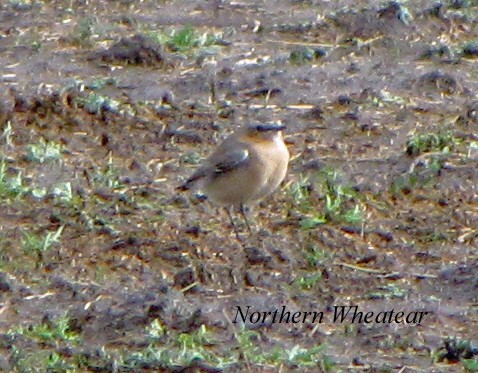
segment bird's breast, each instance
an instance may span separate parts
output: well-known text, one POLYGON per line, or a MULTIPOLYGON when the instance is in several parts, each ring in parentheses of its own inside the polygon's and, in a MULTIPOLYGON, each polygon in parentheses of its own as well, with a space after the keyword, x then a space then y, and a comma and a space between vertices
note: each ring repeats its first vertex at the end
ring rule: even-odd
POLYGON ((278 138, 273 141, 261 145, 260 149, 256 152, 257 162, 254 163, 257 165, 257 172, 259 172, 261 176, 261 180, 260 187, 257 188, 254 199, 260 199, 270 194, 276 190, 285 177, 287 171, 289 159, 289 153, 287 148, 282 139, 278 138))

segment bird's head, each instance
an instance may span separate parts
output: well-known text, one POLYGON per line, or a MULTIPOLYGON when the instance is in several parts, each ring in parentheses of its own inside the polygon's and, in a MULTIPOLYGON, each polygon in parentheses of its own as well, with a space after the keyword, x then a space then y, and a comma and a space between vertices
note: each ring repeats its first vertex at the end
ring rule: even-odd
POLYGON ((245 136, 250 139, 256 141, 272 141, 276 138, 281 138, 282 134, 281 130, 283 130, 287 127, 281 123, 269 123, 265 124, 251 124, 245 127, 245 136))

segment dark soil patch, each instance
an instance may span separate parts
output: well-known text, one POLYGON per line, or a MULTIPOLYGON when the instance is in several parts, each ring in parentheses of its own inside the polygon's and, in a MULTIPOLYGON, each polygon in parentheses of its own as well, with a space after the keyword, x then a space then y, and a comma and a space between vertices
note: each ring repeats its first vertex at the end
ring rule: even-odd
POLYGON ((422 371, 445 372, 477 369, 478 217, 477 65, 475 59, 478 7, 472 2, 368 3, 299 1, 232 2, 164 1, 72 2, 59 0, 47 2, 11 2, 0 6, 2 80, 5 87, 0 98, 0 200, 0 371, 281 371, 422 371), (239 220, 246 244, 238 243, 225 214, 199 195, 178 194, 177 187, 223 138, 245 122, 279 120, 288 125, 285 138, 292 155, 289 173, 282 189, 250 210, 255 232, 251 236, 239 220), (357 306, 365 312, 429 312, 420 324, 332 322, 336 306, 357 306), (285 305, 290 312, 323 311, 324 323, 234 322, 238 306, 271 313, 285 305))

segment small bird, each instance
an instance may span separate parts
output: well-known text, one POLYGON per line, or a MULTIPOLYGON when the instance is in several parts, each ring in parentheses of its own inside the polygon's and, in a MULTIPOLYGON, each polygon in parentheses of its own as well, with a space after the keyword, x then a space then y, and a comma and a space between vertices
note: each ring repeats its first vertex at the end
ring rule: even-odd
POLYGON ((199 183, 206 194, 214 203, 225 207, 237 238, 240 240, 239 234, 231 215, 230 207, 238 208, 244 219, 250 233, 251 229, 244 210, 245 204, 264 198, 276 190, 286 175, 289 159, 289 153, 282 137, 282 132, 286 127, 279 123, 271 123, 269 124, 255 124, 244 126, 227 138, 217 148, 179 189, 185 191, 199 183))

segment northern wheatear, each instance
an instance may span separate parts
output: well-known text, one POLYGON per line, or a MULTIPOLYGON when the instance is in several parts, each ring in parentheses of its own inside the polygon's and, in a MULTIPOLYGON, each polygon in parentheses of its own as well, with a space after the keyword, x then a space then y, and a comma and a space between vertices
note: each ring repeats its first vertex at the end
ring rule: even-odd
POLYGON ((281 131, 286 127, 281 124, 255 124, 243 127, 229 137, 222 143, 217 148, 179 189, 184 190, 190 189, 194 185, 199 182, 203 190, 213 202, 225 207, 238 239, 240 239, 237 228, 234 224, 229 207, 232 206, 238 208, 245 220, 247 227, 251 231, 244 209, 244 204, 261 199, 275 191, 286 175, 289 158, 289 152, 283 140, 281 131))

